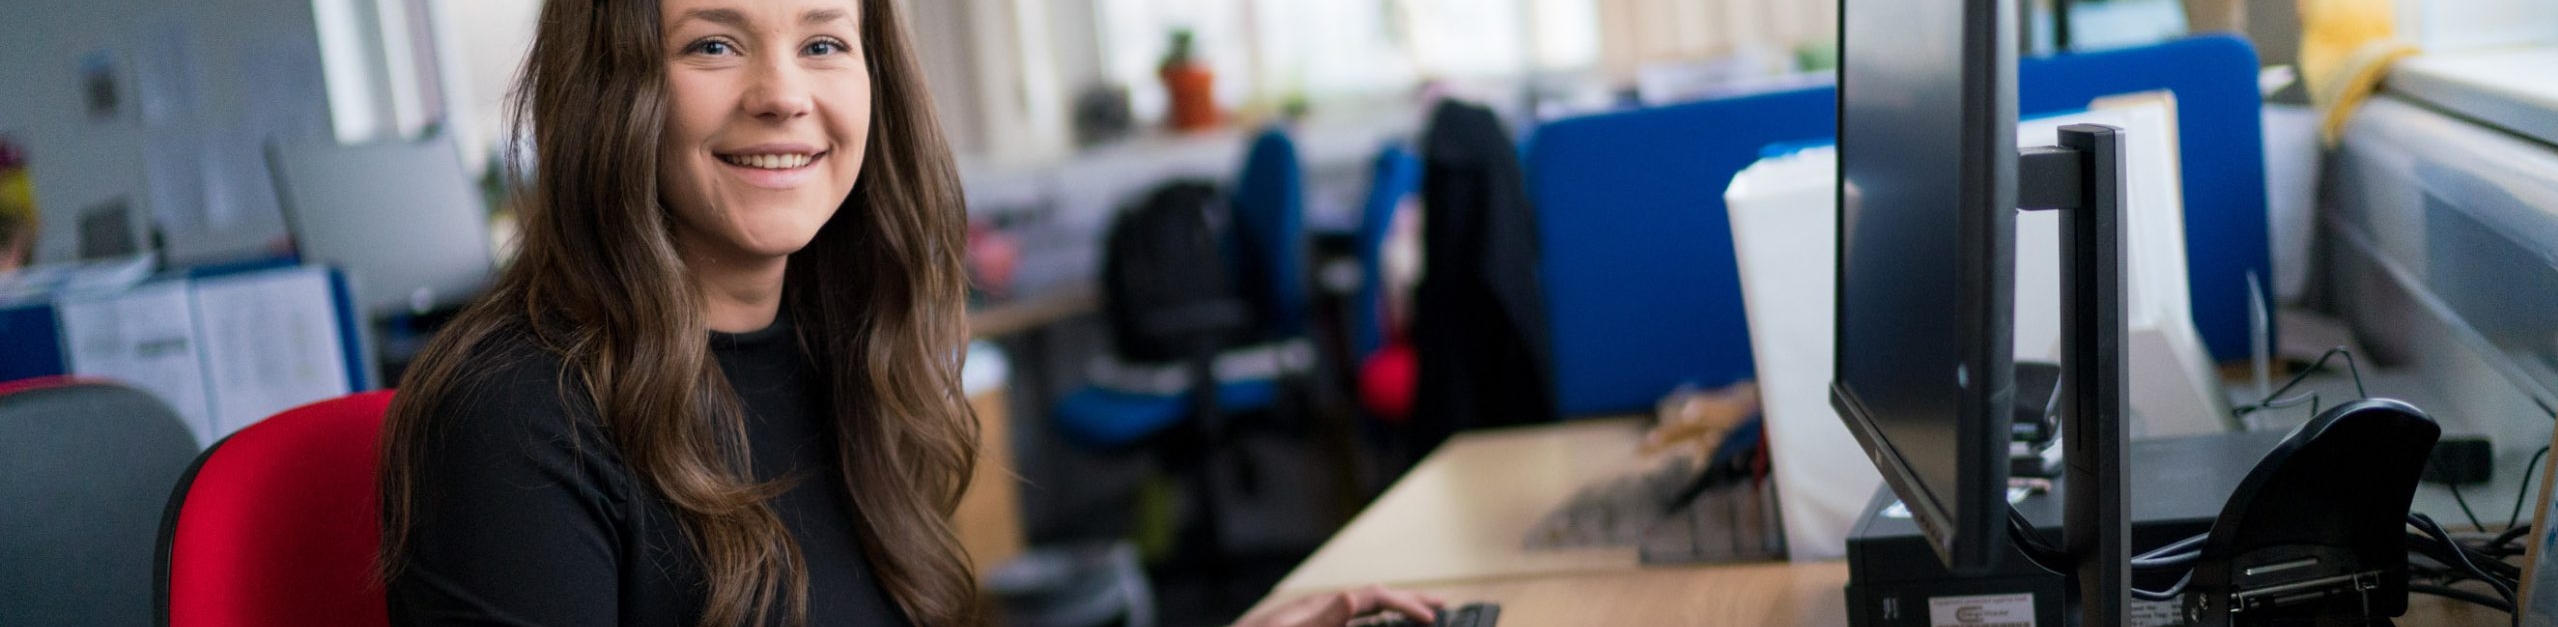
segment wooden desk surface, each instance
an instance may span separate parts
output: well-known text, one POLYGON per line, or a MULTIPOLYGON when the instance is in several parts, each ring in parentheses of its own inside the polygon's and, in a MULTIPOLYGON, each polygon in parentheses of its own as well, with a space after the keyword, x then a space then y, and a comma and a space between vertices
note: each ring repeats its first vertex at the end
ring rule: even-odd
MULTIPOLYGON (((1656 568, 1397 586, 1436 595, 1454 604, 1489 602, 1501 605, 1500 627, 1553 627, 1619 625, 1655 627, 1702 626, 1846 626, 1848 621, 1844 590, 1849 575, 1846 563, 1835 561, 1801 564, 1772 563, 1720 566, 1656 568)), ((1319 589, 1274 593, 1264 604, 1325 592, 1319 589)))
POLYGON ((1277 593, 1331 589, 1370 584, 1396 585, 1579 572, 1619 571, 1636 568, 1640 559, 1634 547, 1532 552, 1525 549, 1525 537, 1535 524, 1585 484, 1638 467, 1634 452, 1643 430, 1634 419, 1617 419, 1466 433, 1454 437, 1419 463, 1278 585, 1277 593))
POLYGON ((968 311, 968 320, 972 338, 994 338, 1009 335, 1098 310, 1100 305, 1099 288, 1097 282, 1084 281, 1052 287, 1032 294, 1021 295, 1008 300, 968 311))
MULTIPOLYGON (((1424 591, 1456 603, 1489 602, 1502 605, 1501 627, 1604 625, 1682 626, 1847 626, 1845 591, 1850 569, 1844 561, 1643 568, 1633 548, 1530 552, 1524 549, 1524 535, 1545 514, 1589 481, 1637 468, 1634 452, 1641 428, 1634 420, 1604 420, 1461 434, 1432 453, 1279 584, 1260 605, 1370 584, 1424 591)), ((2398 623, 2412 627, 2502 624, 2504 613, 2424 595, 2412 595, 2409 614, 2398 623)))
MULTIPOLYGON (((1447 582, 1400 587, 1433 594, 1454 603, 1489 602, 1501 605, 1500 627, 1550 627, 1593 625, 1846 627, 1849 623, 1845 591, 1850 569, 1843 560, 1797 564, 1781 563, 1646 569, 1467 582, 1447 582)), ((2444 627, 2506 624, 2504 612, 2427 595, 2411 595, 2409 611, 2396 623, 2406 627, 2444 627)), ((1272 594, 1263 604, 1267 604, 1325 591, 1305 590, 1272 594)), ((2493 595, 2482 586, 2472 584, 2462 588, 2493 595)))

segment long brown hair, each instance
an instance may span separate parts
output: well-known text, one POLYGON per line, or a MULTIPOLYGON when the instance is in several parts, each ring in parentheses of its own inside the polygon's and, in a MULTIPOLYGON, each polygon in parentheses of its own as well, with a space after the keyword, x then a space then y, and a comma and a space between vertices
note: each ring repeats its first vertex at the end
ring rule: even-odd
MULTIPOLYGON (((486 343, 523 336, 563 359, 565 386, 581 383, 611 444, 635 473, 669 502, 701 562, 708 585, 703 626, 806 622, 808 581, 798 547, 767 503, 787 486, 756 482, 749 472, 741 404, 712 357, 699 295, 672 241, 673 218, 659 201, 658 145, 669 106, 657 0, 555 0, 545 3, 528 60, 511 99, 513 119, 533 145, 513 145, 510 176, 520 184, 521 251, 487 294, 438 334, 403 380, 383 433, 381 574, 387 580, 405 565, 423 446, 441 405, 466 388, 474 354, 488 354, 486 343)), ((826 382, 841 452, 842 478, 860 512, 860 539, 878 579, 911 620, 920 625, 978 624, 975 579, 949 521, 976 462, 979 426, 957 383, 965 339, 964 206, 951 156, 931 106, 923 75, 894 0, 856 0, 872 89, 872 121, 858 183, 830 222, 788 262, 782 306, 826 382)))

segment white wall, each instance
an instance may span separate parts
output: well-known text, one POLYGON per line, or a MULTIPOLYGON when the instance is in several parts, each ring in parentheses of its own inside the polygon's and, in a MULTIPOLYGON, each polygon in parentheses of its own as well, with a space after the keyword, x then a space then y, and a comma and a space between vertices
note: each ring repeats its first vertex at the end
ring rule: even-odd
POLYGON ((541 0, 434 0, 435 7, 445 12, 446 40, 445 57, 454 63, 445 67, 445 87, 455 109, 451 112, 456 142, 463 152, 466 171, 477 175, 484 160, 502 147, 510 130, 504 107, 534 36, 541 0))
POLYGON ((937 113, 953 151, 965 155, 984 152, 989 141, 981 117, 972 44, 969 39, 971 16, 969 3, 946 0, 912 0, 904 3, 907 21, 936 104, 937 113))
POLYGON ((201 205, 218 209, 221 217, 169 229, 170 247, 177 256, 213 250, 253 249, 281 240, 284 227, 258 149, 269 134, 298 139, 327 138, 330 130, 310 0, 41 0, 14 4, 0 24, 0 110, 0 130, 14 134, 27 149, 36 197, 44 224, 37 251, 38 261, 63 261, 76 255, 78 211, 122 198, 138 216, 173 205, 172 196, 201 197, 201 205), (81 91, 83 59, 102 54, 111 64, 122 102, 117 115, 103 122, 90 119, 81 91), (155 154, 165 176, 152 176, 155 154))

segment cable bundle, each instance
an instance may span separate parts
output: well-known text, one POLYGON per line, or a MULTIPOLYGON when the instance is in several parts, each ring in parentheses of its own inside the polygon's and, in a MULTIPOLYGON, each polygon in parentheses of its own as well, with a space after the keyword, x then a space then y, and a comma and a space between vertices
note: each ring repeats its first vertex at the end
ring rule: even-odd
POLYGON ((2423 513, 2410 513, 2407 523, 2418 530, 2407 534, 2407 545, 2411 556, 2409 591, 2443 597, 2493 608, 2511 614, 2518 603, 2517 591, 2520 587, 2521 568, 2503 560, 2524 554, 2525 548, 2517 542, 2532 531, 2531 526, 2517 526, 2476 543, 2462 542, 2423 513), (2480 581, 2493 590, 2494 596, 2452 587, 2462 581, 2480 581))

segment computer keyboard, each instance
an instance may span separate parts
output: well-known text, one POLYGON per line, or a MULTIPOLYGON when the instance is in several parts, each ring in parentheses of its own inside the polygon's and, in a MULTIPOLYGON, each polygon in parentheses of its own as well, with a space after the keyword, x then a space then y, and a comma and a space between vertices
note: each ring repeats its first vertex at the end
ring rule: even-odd
POLYGON ((1667 517, 1677 506, 1676 499, 1697 480, 1702 470, 1693 458, 1679 457, 1651 469, 1620 476, 1585 486, 1544 518, 1527 534, 1526 545, 1532 549, 1550 549, 1634 546, 1640 544, 1646 530, 1667 517))
MULTIPOLYGON (((1438 612, 1435 622, 1430 624, 1434 627, 1495 627, 1500 611, 1498 604, 1482 603, 1474 603, 1451 609, 1443 609, 1438 612)), ((1393 617, 1374 622, 1366 623, 1366 627, 1420 627, 1421 624, 1402 617, 1393 617)))

